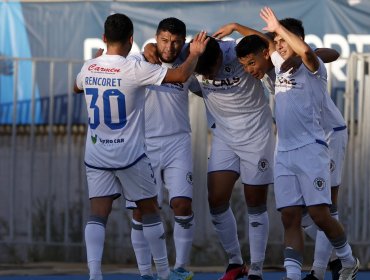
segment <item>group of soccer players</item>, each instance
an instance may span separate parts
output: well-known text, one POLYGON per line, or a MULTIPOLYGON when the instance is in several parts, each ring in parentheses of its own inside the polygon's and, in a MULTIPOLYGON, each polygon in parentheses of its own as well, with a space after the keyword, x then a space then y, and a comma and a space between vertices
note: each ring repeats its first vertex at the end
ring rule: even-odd
POLYGON ((123 14, 115 14, 108 17, 104 26, 104 40, 107 45, 106 53, 85 63, 76 79, 75 92, 85 92, 89 121, 89 126, 86 143, 85 160, 90 202, 90 215, 85 230, 85 237, 90 280, 102 280, 101 264, 105 235, 105 227, 114 200, 122 194, 127 202, 126 207, 133 209, 131 238, 136 257, 141 279, 155 279, 152 270, 152 257, 154 262, 158 279, 191 280, 194 274, 188 268, 196 218, 191 205, 193 192, 190 126, 188 112, 188 90, 204 98, 209 126, 212 133, 212 143, 208 166, 208 202, 214 228, 228 257, 228 266, 221 280, 231 280, 246 277, 250 280, 261 280, 269 230, 269 222, 266 203, 269 184, 273 183, 277 208, 281 213, 284 230, 284 264, 287 274, 285 279, 300 280, 303 255, 302 227, 315 239, 318 246, 311 272, 305 279, 323 279, 333 248, 341 266, 339 279, 355 279, 360 262, 353 256, 345 234, 337 219, 336 201, 347 137, 346 123, 326 91, 327 75, 323 61, 336 60, 336 54, 327 50, 314 52, 304 41, 304 30, 300 21, 292 19, 278 21, 271 8, 263 8, 260 15, 267 25, 265 30, 270 32, 269 36, 239 24, 226 24, 209 38, 203 31, 196 35, 190 44, 185 44, 186 28, 183 22, 175 18, 166 18, 159 23, 156 34, 156 44, 148 45, 143 55, 129 55, 133 41, 133 26, 131 20, 123 14), (239 176, 243 184, 249 222, 250 266, 246 266, 242 257, 235 218, 229 204, 234 185, 239 176), (171 207, 174 213, 174 236, 176 259, 173 269, 169 269, 163 225, 159 213, 161 187, 167 187, 171 207), (277 131, 277 144, 273 131, 273 120, 271 110, 266 100, 261 78, 275 99, 275 115, 277 131), (240 42, 217 40, 236 30, 245 36, 240 42), (112 86, 98 84, 99 77, 105 78, 112 86))

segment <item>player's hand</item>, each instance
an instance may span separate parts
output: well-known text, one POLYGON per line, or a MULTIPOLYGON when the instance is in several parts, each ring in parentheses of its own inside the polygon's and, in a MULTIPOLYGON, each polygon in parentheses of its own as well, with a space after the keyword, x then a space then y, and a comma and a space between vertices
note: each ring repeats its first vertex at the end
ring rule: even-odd
POLYGON ((295 73, 302 63, 302 59, 298 56, 294 56, 289 58, 281 65, 281 71, 284 72, 288 72, 291 74, 295 73))
POLYGON ((99 56, 103 55, 104 49, 100 48, 99 48, 97 52, 95 53, 94 58, 101 57, 99 56))
POLYGON ((153 64, 161 64, 157 50, 157 45, 154 43, 149 43, 144 46, 144 51, 143 55, 145 59, 149 62, 153 64))
POLYGON ((270 7, 265 7, 261 9, 260 13, 260 17, 266 22, 267 26, 262 29, 269 32, 275 32, 280 26, 280 24, 273 11, 270 7))
POLYGON ((204 31, 199 32, 201 33, 196 34, 194 38, 190 44, 190 55, 200 56, 205 50, 206 48, 206 46, 209 40, 209 37, 207 37, 207 33, 204 31))
POLYGON ((235 24, 233 23, 229 23, 219 28, 212 36, 213 37, 218 38, 216 39, 221 39, 226 36, 229 35, 234 32, 235 28, 235 24))

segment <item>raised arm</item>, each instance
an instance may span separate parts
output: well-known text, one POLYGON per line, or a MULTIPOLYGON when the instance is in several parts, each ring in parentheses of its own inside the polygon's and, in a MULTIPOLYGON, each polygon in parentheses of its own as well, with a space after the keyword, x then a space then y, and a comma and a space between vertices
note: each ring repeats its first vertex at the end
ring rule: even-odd
POLYGON ((308 69, 312 72, 317 71, 319 67, 319 63, 318 59, 316 55, 309 45, 304 42, 302 38, 299 37, 285 28, 285 27, 280 24, 274 13, 270 7, 264 7, 260 13, 261 18, 266 22, 267 26, 262 29, 271 32, 275 32, 278 36, 279 34, 293 50, 297 55, 301 57, 303 62, 308 69))
POLYGON ((237 32, 244 36, 257 35, 259 36, 268 42, 270 52, 273 52, 275 49, 274 43, 272 39, 264 34, 256 30, 238 23, 229 23, 219 28, 212 36, 213 37, 220 39, 231 34, 236 31, 237 32))
POLYGON ((182 83, 187 81, 190 76, 194 71, 199 57, 205 50, 207 44, 209 40, 206 33, 202 31, 195 36, 193 40, 190 44, 190 52, 186 60, 178 68, 172 69, 168 69, 167 73, 162 83, 171 83, 180 82, 182 83))
POLYGON ((153 64, 161 64, 157 50, 157 44, 155 43, 149 43, 145 45, 143 55, 145 59, 149 62, 153 64))

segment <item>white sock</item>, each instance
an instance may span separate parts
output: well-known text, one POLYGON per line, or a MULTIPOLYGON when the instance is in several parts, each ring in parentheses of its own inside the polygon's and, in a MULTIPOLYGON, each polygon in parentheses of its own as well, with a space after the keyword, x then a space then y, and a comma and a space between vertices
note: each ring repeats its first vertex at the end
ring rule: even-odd
POLYGON ((153 275, 152 270, 151 251, 148 243, 144 236, 143 231, 142 223, 139 222, 133 219, 132 218, 131 240, 132 244, 135 254, 139 271, 141 276, 145 275, 149 275, 151 276, 153 275))
POLYGON ((88 269, 89 267, 90 280, 102 280, 101 264, 104 246, 105 236, 105 231, 106 219, 101 217, 91 216, 88 221, 85 228, 85 238, 87 257, 88 269))
POLYGON ((330 240, 331 243, 335 250, 338 257, 341 261, 343 269, 344 268, 349 268, 354 266, 356 262, 352 254, 352 250, 349 244, 348 244, 346 236, 342 236, 334 240, 330 240))
POLYGON ((176 250, 176 262, 174 268, 175 269, 180 267, 185 268, 189 262, 193 239, 195 226, 194 215, 193 213, 191 216, 175 216, 174 232, 173 236, 176 250))
POLYGON ((165 236, 164 228, 159 214, 147 214, 142 216, 143 228, 143 233, 150 247, 157 272, 157 273, 160 278, 167 279, 170 273, 168 260, 167 255, 165 236))
POLYGON ((249 231, 250 257, 251 255, 251 265, 249 269, 249 275, 257 275, 261 276, 263 268, 263 263, 265 259, 265 253, 268 239, 269 229, 269 222, 268 215, 266 210, 266 206, 262 207, 248 207, 249 231))
POLYGON ((229 258, 229 263, 239 264, 243 264, 240 247, 237 234, 237 230, 236 221, 231 209, 227 204, 227 208, 223 207, 218 209, 211 209, 212 221, 215 230, 218 235, 220 241, 222 246, 226 252, 229 258))
POLYGON ((289 247, 287 247, 284 251, 284 266, 288 275, 286 276, 292 280, 301 280, 301 271, 303 259, 301 253, 289 247))

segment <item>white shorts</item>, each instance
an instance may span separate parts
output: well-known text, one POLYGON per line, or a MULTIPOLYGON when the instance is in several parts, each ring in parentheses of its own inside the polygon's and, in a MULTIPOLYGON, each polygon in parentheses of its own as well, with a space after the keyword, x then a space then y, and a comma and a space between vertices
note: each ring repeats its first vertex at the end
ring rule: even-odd
POLYGON ((329 146, 329 152, 331 163, 330 161, 331 181, 331 185, 332 187, 341 185, 343 167, 345 158, 347 144, 348 142, 348 133, 347 128, 339 131, 332 131, 328 134, 327 138, 327 142, 329 146))
MULTIPOLYGON (((184 197, 192 199, 193 195, 192 153, 191 146, 191 135, 187 133, 177 135, 164 137, 148 138, 146 141, 148 155, 151 160, 155 176, 156 176, 159 193, 158 194, 158 202, 161 206, 163 198, 163 187, 165 187, 168 191, 170 201, 176 197, 184 197)), ((126 203, 126 208, 135 208, 137 205, 130 203, 126 203)))
POLYGON ((328 148, 322 144, 314 143, 289 151, 277 151, 275 159, 275 179, 274 190, 277 210, 289 206, 295 206, 304 205, 309 206, 323 204, 331 204, 330 172, 329 168, 330 162, 328 148))
POLYGON ((226 143, 217 136, 213 135, 212 140, 211 152, 208 163, 208 172, 223 171, 234 171, 240 175, 243 184, 254 185, 260 185, 271 184, 273 181, 273 162, 275 143, 275 138, 271 129, 271 132, 267 134, 268 136, 255 143, 250 143, 243 145, 231 145, 226 143))
POLYGON ((110 196, 119 197, 122 193, 126 200, 137 201, 157 196, 158 190, 155 178, 151 164, 148 157, 145 155, 132 165, 124 169, 116 170, 104 170, 92 168, 86 166, 86 171, 89 194, 89 198, 110 196))

